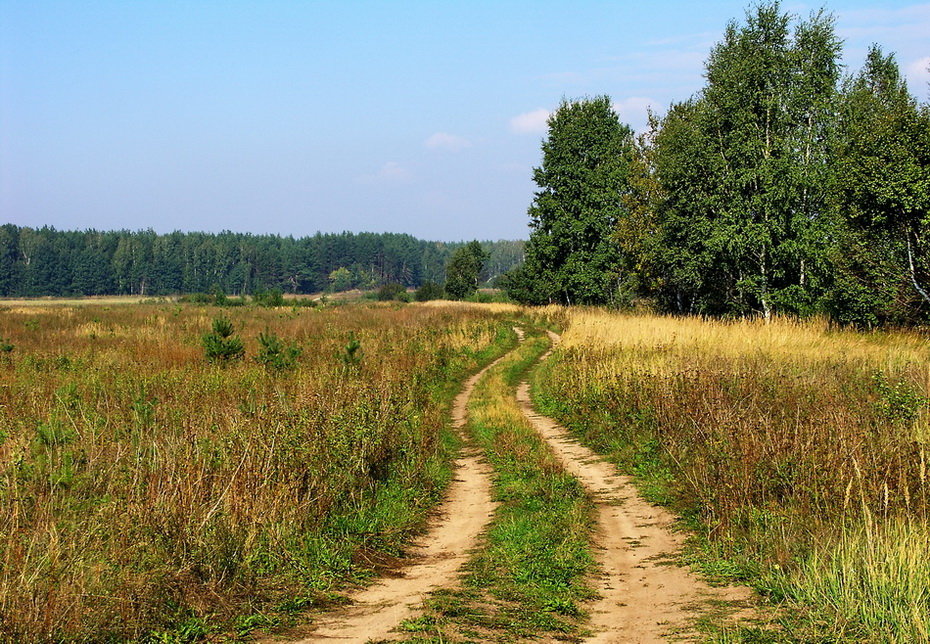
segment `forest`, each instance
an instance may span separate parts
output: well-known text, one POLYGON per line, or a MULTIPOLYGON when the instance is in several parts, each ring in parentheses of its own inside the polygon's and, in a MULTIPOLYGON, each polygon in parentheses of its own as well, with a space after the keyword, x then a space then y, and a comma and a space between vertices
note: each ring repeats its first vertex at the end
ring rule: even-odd
MULTIPOLYGON (((302 238, 223 232, 218 234, 173 232, 162 236, 152 231, 59 231, 49 227, 38 229, 7 224, 0 226, 0 296, 56 296, 125 295, 154 296, 185 293, 221 292, 238 295, 274 290, 290 293, 311 293, 325 290, 370 289, 393 282, 410 288, 444 281, 447 262, 463 243, 426 242, 405 234, 385 233, 355 233, 321 234, 302 238)), ((498 277, 522 261, 523 241, 499 241, 480 244, 488 256, 481 274, 482 283, 494 283, 498 277)))
POLYGON ((542 146, 542 163, 533 174, 538 190, 529 211, 531 231, 525 264, 507 278, 510 297, 525 303, 627 304, 646 297, 659 311, 718 316, 828 314, 834 321, 865 327, 926 323, 930 308, 930 107, 914 98, 893 55, 873 44, 861 69, 846 75, 832 15, 821 11, 802 21, 783 11, 777 2, 750 8, 744 22, 731 22, 705 62, 705 86, 691 98, 672 105, 664 116, 653 115, 647 132, 637 135, 619 119, 608 96, 565 101, 549 118, 549 134, 542 146))

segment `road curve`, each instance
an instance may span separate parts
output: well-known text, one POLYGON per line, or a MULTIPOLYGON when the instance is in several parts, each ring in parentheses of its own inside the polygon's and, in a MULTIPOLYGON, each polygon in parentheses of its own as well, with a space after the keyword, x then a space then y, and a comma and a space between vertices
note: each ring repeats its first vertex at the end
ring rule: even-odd
MULTIPOLYGON (((630 644, 690 640, 698 637, 693 628, 694 616, 713 601, 744 607, 752 595, 748 588, 712 588, 684 568, 668 562, 678 554, 682 545, 682 536, 672 531, 675 517, 665 510, 648 503, 638 496, 629 478, 618 474, 614 466, 572 438, 567 430, 548 417, 537 414, 532 405, 528 381, 518 386, 517 399, 521 409, 553 451, 567 471, 579 479, 595 499, 599 524, 596 547, 596 558, 602 573, 595 586, 600 597, 591 607, 593 637, 585 641, 608 644, 630 644)), ((560 338, 550 331, 553 348, 560 338)), ((551 355, 552 348, 541 359, 551 355)))

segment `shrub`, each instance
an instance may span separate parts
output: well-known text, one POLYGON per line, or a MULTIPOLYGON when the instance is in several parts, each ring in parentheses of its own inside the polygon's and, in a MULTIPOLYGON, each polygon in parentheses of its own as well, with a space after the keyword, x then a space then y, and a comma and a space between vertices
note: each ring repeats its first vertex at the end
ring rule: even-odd
POLYGON ((283 294, 280 289, 272 289, 265 291, 256 291, 253 296, 254 302, 258 305, 271 308, 285 305, 283 294))
POLYGON ((420 286, 415 292, 415 300, 421 302, 428 301, 442 298, 444 294, 443 287, 436 283, 431 281, 427 281, 420 286))
POLYGON ((380 301, 390 301, 394 300, 401 301, 408 301, 406 289, 402 284, 396 283, 388 283, 381 286, 377 294, 377 299, 380 301))
POLYGON ((213 320, 212 332, 205 334, 202 340, 207 360, 211 362, 226 362, 242 358, 245 352, 243 343, 239 337, 234 335, 234 326, 228 318, 222 317, 213 320))
POLYGON ((259 334, 258 338, 260 347, 255 360, 267 368, 279 371, 293 369, 302 352, 296 343, 285 344, 279 336, 267 330, 259 334))

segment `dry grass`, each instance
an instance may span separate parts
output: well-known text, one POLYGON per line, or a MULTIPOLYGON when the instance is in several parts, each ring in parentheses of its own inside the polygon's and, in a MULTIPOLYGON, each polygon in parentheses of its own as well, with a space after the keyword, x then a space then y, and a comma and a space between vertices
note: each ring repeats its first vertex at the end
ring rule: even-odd
MULTIPOLYGON (((711 321, 689 318, 620 315, 593 310, 550 311, 566 327, 557 365, 551 368, 547 394, 551 408, 596 446, 637 472, 658 500, 678 503, 680 509, 699 518, 709 540, 729 558, 729 573, 754 580, 775 594, 798 598, 831 615, 852 615, 850 592, 839 593, 829 601, 804 585, 826 575, 824 561, 835 561, 838 568, 859 561, 860 588, 870 587, 860 579, 875 578, 875 604, 865 608, 881 618, 888 594, 879 593, 881 570, 897 570, 897 581, 907 588, 923 577, 917 567, 876 564, 885 555, 922 548, 930 503, 927 477, 930 340, 921 333, 866 334, 833 330, 820 321, 711 321), (863 545, 859 556, 845 556, 853 543, 863 545), (894 529, 903 520, 911 530, 894 529)), ((884 637, 856 629, 852 616, 844 636, 884 637)), ((917 606, 926 599, 926 588, 905 600, 917 606)))
POLYGON ((0 312, 0 335, 16 348, 0 357, 0 611, 0 638, 16 641, 127 639, 177 624, 224 620, 291 596, 311 599, 354 571, 353 547, 375 556, 411 531, 441 491, 443 447, 439 439, 449 390, 477 361, 476 350, 490 345, 499 332, 497 316, 477 309, 363 306, 320 311, 243 308, 225 310, 151 304, 115 307, 62 307, 0 312), (206 364, 200 338, 220 312, 231 317, 253 356, 258 333, 266 329, 301 345, 304 353, 295 372, 271 373, 249 359, 223 367, 206 364), (351 332, 360 340, 362 359, 356 366, 342 359, 351 332))

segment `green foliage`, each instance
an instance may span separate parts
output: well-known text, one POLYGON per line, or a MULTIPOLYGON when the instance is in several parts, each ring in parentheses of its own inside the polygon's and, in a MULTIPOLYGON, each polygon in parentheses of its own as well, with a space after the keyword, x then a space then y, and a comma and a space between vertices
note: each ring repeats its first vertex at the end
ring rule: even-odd
POLYGON ((279 289, 270 289, 268 290, 260 290, 253 294, 253 301, 258 305, 268 308, 272 308, 284 306, 285 302, 282 291, 279 289))
POLYGON ((835 256, 836 280, 828 298, 828 309, 837 321, 868 327, 881 324, 907 324, 925 321, 930 311, 930 263, 926 241, 930 226, 930 108, 918 106, 910 94, 892 55, 884 55, 878 47, 873 47, 861 72, 847 83, 840 109, 833 154, 835 158, 834 205, 841 228, 835 256))
POLYGON ((531 233, 526 248, 526 263, 507 277, 503 284, 512 299, 528 303, 600 304, 613 302, 623 275, 622 256, 610 236, 624 211, 621 195, 625 192, 632 149, 632 130, 620 122, 607 96, 597 98, 563 102, 549 120, 548 138, 542 144, 543 164, 534 170, 534 180, 539 189, 529 210, 531 233))
POLYGON ((0 353, 9 354, 15 349, 15 345, 11 343, 8 339, 0 337, 0 353))
POLYGON ((344 267, 339 267, 331 272, 329 275, 330 285, 330 290, 334 292, 339 292, 346 291, 352 288, 354 283, 352 272, 348 269, 344 267))
POLYGON ((259 351, 255 359, 259 363, 272 370, 281 371, 293 369, 296 365, 302 351, 294 342, 286 344, 281 338, 272 332, 267 330, 258 335, 259 351))
POLYGON ((900 423, 909 426, 917 420, 921 411, 926 409, 930 400, 917 388, 902 379, 892 384, 884 373, 878 371, 872 379, 879 395, 879 399, 876 404, 876 409, 880 416, 891 423, 900 423))
MULTIPOLYGON (((428 281, 442 282, 446 262, 458 245, 420 240, 406 234, 342 233, 299 238, 224 232, 219 234, 174 232, 163 236, 149 231, 59 231, 46 227, 37 229, 6 224, 0 226, 0 296, 61 296, 119 294, 152 296, 192 293, 204 294, 205 305, 218 289, 226 293, 251 293, 275 288, 289 293, 315 293, 331 287, 330 274, 343 266, 351 276, 351 287, 372 288, 384 282, 397 282, 413 288, 428 281)), ((522 259, 521 241, 483 242, 493 252, 489 268, 493 278, 517 263, 522 259)))
POLYGON ((212 325, 212 331, 203 335, 202 342, 207 360, 211 362, 217 362, 222 363, 243 358, 245 351, 244 346, 240 338, 234 335, 234 325, 227 317, 214 318, 212 325))
POLYGON ((654 214, 658 237, 649 245, 652 285, 664 308, 681 312, 770 315, 775 312, 809 313, 814 309, 830 275, 827 263, 831 224, 827 207, 829 167, 828 139, 836 104, 840 44, 834 33, 832 17, 818 13, 792 27, 791 19, 776 2, 757 5, 747 13, 745 24, 731 23, 706 63, 707 84, 702 93, 690 101, 673 106, 661 123, 655 123, 651 141, 643 155, 654 186, 641 179, 639 197, 654 214))
POLYGON ((356 336, 354 332, 350 332, 349 339, 343 351, 339 356, 342 362, 348 366, 354 366, 360 364, 363 357, 363 354, 361 350, 361 342, 356 336))
POLYGON ((381 286, 378 291, 377 296, 378 301, 409 301, 409 297, 406 289, 402 284, 396 283, 388 283, 381 286))
POLYGON ((476 291, 478 287, 480 274, 489 256, 478 241, 472 241, 454 252, 446 267, 446 276, 445 291, 452 299, 464 299, 476 291))
POLYGON ((443 287, 434 282, 426 282, 416 290, 414 296, 416 301, 422 302, 439 299, 443 298, 444 292, 443 287))

